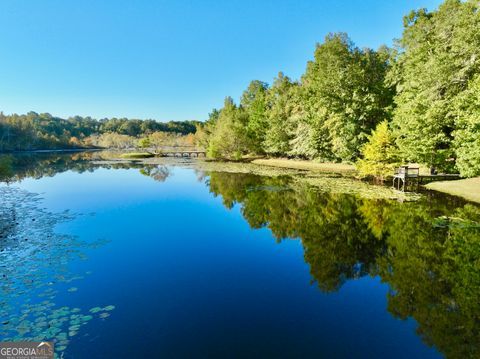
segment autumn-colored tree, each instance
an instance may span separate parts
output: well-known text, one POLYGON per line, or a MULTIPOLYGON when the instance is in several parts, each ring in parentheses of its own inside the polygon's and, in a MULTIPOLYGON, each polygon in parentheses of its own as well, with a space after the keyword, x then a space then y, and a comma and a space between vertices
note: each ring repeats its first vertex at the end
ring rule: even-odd
POLYGON ((357 168, 360 175, 365 176, 373 176, 381 180, 388 176, 392 175, 395 167, 398 165, 399 160, 398 153, 398 149, 395 144, 395 139, 389 129, 389 125, 387 121, 382 121, 368 138, 368 142, 362 146, 361 151, 363 158, 357 161, 357 168))

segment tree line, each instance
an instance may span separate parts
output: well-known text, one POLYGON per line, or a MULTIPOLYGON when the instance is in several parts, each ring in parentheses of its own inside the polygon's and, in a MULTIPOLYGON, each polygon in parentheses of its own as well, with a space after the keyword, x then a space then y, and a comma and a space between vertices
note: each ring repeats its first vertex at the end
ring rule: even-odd
POLYGON ((136 145, 138 139, 151 137, 155 140, 160 138, 173 143, 178 137, 195 133, 198 121, 172 121, 163 123, 152 120, 143 120, 120 118, 101 119, 99 120, 88 117, 75 116, 65 119, 46 113, 39 114, 35 112, 30 112, 24 115, 13 114, 8 116, 0 112, 0 151, 30 150, 41 149, 57 149, 94 146, 116 147, 121 148, 136 145))
POLYGON ((476 0, 447 0, 435 11, 417 10, 404 17, 404 30, 393 49, 383 46, 378 49, 358 48, 345 33, 328 34, 322 43, 316 46, 313 60, 307 63, 306 71, 297 82, 280 72, 271 85, 257 80, 252 81, 244 92, 238 104, 229 96, 221 109, 214 109, 199 130, 198 137, 211 157, 233 159, 248 155, 262 155, 295 157, 325 161, 357 163, 360 174, 382 176, 392 173, 392 168, 400 163, 420 163, 447 172, 458 171, 464 176, 480 175, 480 2, 476 0))

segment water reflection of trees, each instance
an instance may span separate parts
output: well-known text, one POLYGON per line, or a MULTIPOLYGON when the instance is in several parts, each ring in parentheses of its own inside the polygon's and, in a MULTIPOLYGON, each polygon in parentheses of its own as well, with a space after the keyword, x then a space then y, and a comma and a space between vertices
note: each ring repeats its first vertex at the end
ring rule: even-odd
POLYGON ((164 166, 155 166, 151 165, 153 166, 144 166, 144 167, 140 169, 140 173, 143 175, 150 177, 156 181, 160 182, 164 182, 171 174, 171 173, 168 167, 164 166))
POLYGON ((51 152, 47 153, 28 153, 13 155, 0 155, 0 182, 13 182, 20 181, 26 178, 33 178, 38 179, 44 177, 52 177, 60 173, 68 171, 72 171, 77 173, 92 172, 99 168, 112 169, 138 169, 140 173, 162 182, 166 180, 170 173, 167 167, 159 165, 149 164, 133 161, 120 161, 112 160, 102 152, 75 152, 71 153, 59 152, 51 152))
POLYGON ((287 178, 268 178, 243 174, 211 173, 209 180, 210 191, 215 195, 221 195, 225 206, 230 209, 235 203, 242 204, 241 213, 253 228, 268 227, 279 241, 284 238, 300 238, 304 247, 304 256, 313 277, 322 291, 334 291, 339 289, 345 281, 367 275, 378 276, 391 287, 388 297, 388 309, 394 316, 402 319, 413 317, 418 323, 417 332, 427 344, 434 345, 448 357, 455 358, 479 357, 480 350, 480 207, 458 201, 431 196, 416 203, 400 203, 393 201, 361 199, 351 195, 321 193, 306 185, 293 182, 287 178))

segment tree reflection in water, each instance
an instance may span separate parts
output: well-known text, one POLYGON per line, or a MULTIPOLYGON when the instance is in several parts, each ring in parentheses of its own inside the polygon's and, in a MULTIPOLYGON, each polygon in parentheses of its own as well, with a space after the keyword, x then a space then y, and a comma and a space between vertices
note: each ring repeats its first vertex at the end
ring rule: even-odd
POLYGON ((0 155, 0 182, 10 183, 22 180, 26 178, 32 178, 39 179, 43 177, 52 177, 60 173, 71 171, 79 173, 88 172, 92 172, 99 168, 112 169, 138 169, 141 174, 150 177, 156 181, 163 182, 171 175, 169 168, 163 165, 145 164, 140 161, 118 160, 111 160, 111 154, 104 152, 81 152, 67 153, 63 152, 33 153, 28 153, 13 155, 0 155))
MULTIPOLYGON (((324 293, 338 291, 346 281, 365 276, 378 276, 389 285, 388 309, 397 319, 414 318, 418 324, 417 332, 427 344, 436 346, 438 350, 450 358, 480 357, 480 207, 452 197, 429 194, 419 201, 402 203, 386 200, 361 198, 350 194, 326 193, 289 177, 264 177, 248 174, 214 172, 209 174, 207 184, 214 195, 222 197, 224 206, 231 209, 235 204, 241 204, 241 212, 252 228, 268 227, 278 241, 290 238, 302 240, 305 261, 309 264, 312 277, 324 293)), ((162 182, 171 174, 168 167, 131 162, 97 162, 99 156, 94 153, 52 154, 0 157, 0 181, 17 181, 27 177, 40 178, 69 170, 78 172, 91 171, 100 168, 136 168, 143 174, 162 182)), ((6 206, 0 212, 0 242, 18 231, 15 210, 6 206)))
POLYGON ((298 238, 302 240, 305 261, 309 264, 311 275, 323 292, 338 291, 345 281, 367 275, 380 277, 382 281, 389 284, 388 309, 395 317, 403 319, 413 317, 418 323, 417 332, 427 344, 434 345, 449 358, 480 357, 480 207, 447 197, 428 194, 425 199, 415 202, 400 203, 395 201, 364 199, 352 195, 323 193, 289 178, 271 178, 252 175, 214 172, 209 174, 208 186, 215 196, 222 195, 224 207, 231 208, 237 203, 241 205, 241 212, 252 228, 268 227, 277 239, 298 238))

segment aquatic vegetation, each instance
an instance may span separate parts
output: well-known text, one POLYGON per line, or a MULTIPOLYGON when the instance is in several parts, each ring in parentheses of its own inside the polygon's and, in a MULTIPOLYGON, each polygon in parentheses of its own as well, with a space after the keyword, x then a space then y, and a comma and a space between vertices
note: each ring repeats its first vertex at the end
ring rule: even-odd
MULTIPOLYGON (((189 159, 156 158, 143 160, 90 162, 89 166, 81 161, 63 167, 59 165, 56 170, 63 171, 68 168, 80 171, 93 171, 98 168, 133 168, 161 182, 170 175, 173 165, 192 169, 213 195, 220 197, 226 209, 236 207, 252 228, 267 228, 278 242, 300 240, 312 282, 320 291, 330 293, 340 291, 346 282, 370 276, 379 278, 390 287, 387 299, 389 313, 400 319, 413 318, 418 325, 418 334, 426 344, 434 346, 451 357, 475 357, 480 351, 480 316, 478 304, 480 296, 480 244, 479 207, 454 197, 428 192, 419 195, 394 191, 384 186, 376 186, 341 175, 269 167, 246 163, 220 163, 189 159)), ((87 260, 90 250, 106 242, 84 243, 75 237, 56 233, 53 229, 57 224, 74 219, 78 215, 67 212, 52 214, 43 209, 41 197, 6 187, 0 194, 0 263, 8 264, 6 268, 0 266, 0 275, 6 274, 0 286, 0 334, 1 338, 40 340, 54 338, 58 354, 74 350, 71 344, 83 341, 91 328, 109 321, 117 308, 107 303, 86 303, 80 307, 68 307, 68 299, 75 300, 85 292, 81 281, 93 272, 72 273, 68 266, 72 261, 87 260), (19 260, 26 265, 16 269, 12 263, 19 260), (67 303, 59 303, 58 297, 67 298, 67 303)), ((50 175, 55 172, 31 171, 34 176, 50 175)))
MULTIPOLYGON (((141 174, 148 176, 159 182, 165 181, 171 174, 170 167, 191 168, 199 173, 199 178, 204 178, 207 173, 214 172, 249 174, 272 177, 290 176, 301 182, 305 182, 316 187, 321 191, 339 193, 348 193, 357 194, 366 198, 376 198, 395 199, 401 201, 410 201, 420 199, 420 194, 400 192, 386 186, 373 185, 369 183, 357 180, 351 176, 350 166, 340 165, 340 173, 328 173, 320 171, 310 171, 302 167, 296 168, 274 167, 260 163, 210 161, 201 159, 159 157, 149 158, 121 158, 121 154, 117 152, 100 151, 91 153, 79 153, 74 156, 70 154, 46 154, 23 161, 21 156, 14 159, 15 174, 8 178, 11 182, 28 176, 40 177, 70 170, 81 172, 94 170, 98 168, 138 168, 141 174)), ((335 170, 331 166, 316 164, 322 168, 335 170)))
POLYGON ((128 152, 130 153, 125 153, 120 156, 122 158, 150 158, 156 156, 152 153, 148 152, 128 152))
POLYGON ((390 187, 379 185, 374 185, 358 180, 342 177, 320 176, 308 175, 303 178, 298 178, 297 181, 306 183, 325 193, 339 193, 357 195, 363 198, 380 199, 387 199, 401 201, 415 201, 421 198, 423 196, 418 193, 398 191, 390 187))
POLYGON ((344 173, 353 175, 357 172, 355 166, 344 163, 326 163, 318 162, 310 160, 295 160, 279 158, 269 158, 267 159, 257 159, 252 161, 252 163, 262 165, 303 170, 316 171, 322 172, 337 173, 344 173))
MULTIPOLYGON (((82 242, 77 237, 56 233, 54 229, 56 225, 62 222, 71 220, 76 217, 68 211, 52 214, 41 207, 41 198, 37 195, 10 187, 0 187, 0 276, 2 280, 0 287, 0 337, 5 341, 32 340, 36 341, 51 340, 55 341, 58 356, 67 349, 71 337, 77 335, 83 326, 93 318, 92 314, 83 314, 82 308, 60 307, 55 303, 55 298, 66 284, 83 279, 83 275, 70 272, 68 265, 73 260, 85 258, 85 250, 94 249, 105 244, 104 240, 82 242)), ((70 287, 65 291, 73 293, 77 291, 78 287, 70 287)), ((109 305, 105 310, 111 311, 116 307, 109 305)))
POLYGON ((436 218, 433 221, 433 226, 439 228, 480 228, 480 222, 457 217, 441 216, 436 218))

